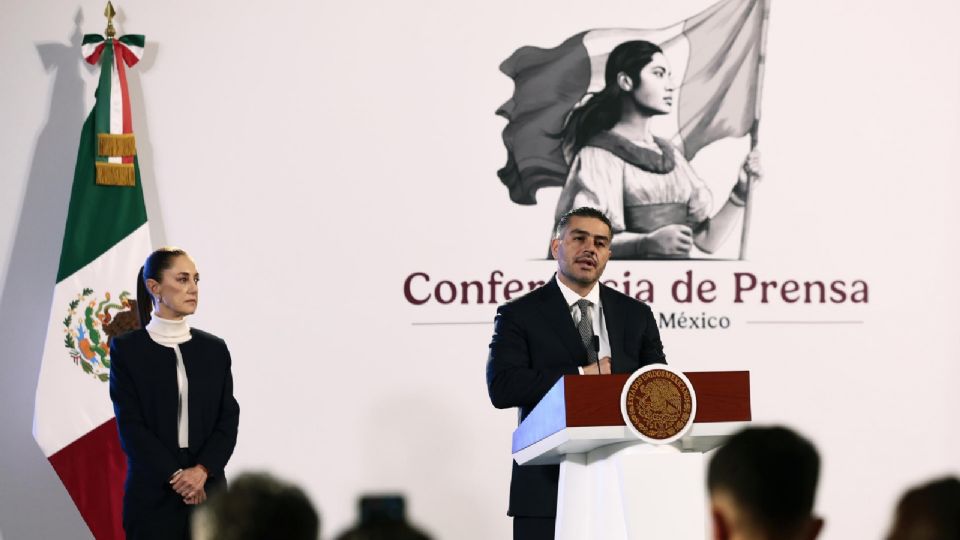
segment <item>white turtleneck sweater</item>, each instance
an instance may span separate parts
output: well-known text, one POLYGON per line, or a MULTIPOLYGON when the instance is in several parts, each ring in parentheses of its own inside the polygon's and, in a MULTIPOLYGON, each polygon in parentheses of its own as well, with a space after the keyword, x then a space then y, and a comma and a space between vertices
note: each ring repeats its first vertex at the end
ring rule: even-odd
POLYGON ((179 345, 191 339, 190 329, 185 319, 175 320, 164 319, 153 313, 151 319, 146 328, 149 336, 158 344, 172 348, 176 354, 177 380, 179 393, 178 406, 178 441, 181 448, 189 448, 188 401, 188 381, 182 356, 179 345))

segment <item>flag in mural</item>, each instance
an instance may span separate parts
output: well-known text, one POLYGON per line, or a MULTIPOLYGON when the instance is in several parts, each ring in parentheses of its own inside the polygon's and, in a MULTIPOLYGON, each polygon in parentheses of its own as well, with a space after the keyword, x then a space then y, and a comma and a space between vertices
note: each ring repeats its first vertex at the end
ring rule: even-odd
POLYGON ((109 338, 140 326, 136 314, 136 273, 151 248, 132 125, 126 69, 140 61, 144 42, 143 36, 106 37, 87 34, 82 42, 85 61, 102 66, 94 108, 82 127, 76 167, 36 395, 33 436, 62 481, 96 539, 124 538, 120 515, 126 464, 120 444, 108 387, 110 363, 109 338))
POLYGON ((688 161, 702 148, 721 138, 743 136, 750 132, 756 120, 765 0, 721 0, 699 14, 669 27, 657 29, 607 29, 587 31, 573 36, 555 48, 521 47, 500 65, 501 71, 515 81, 514 95, 496 112, 509 121, 502 134, 508 154, 507 163, 497 174, 508 189, 512 201, 519 204, 536 204, 536 191, 542 187, 564 185, 570 167, 559 136, 570 113, 604 85, 604 69, 608 55, 618 44, 632 40, 644 40, 659 44, 670 59, 679 85, 675 111, 659 120, 661 133, 667 131, 688 161))

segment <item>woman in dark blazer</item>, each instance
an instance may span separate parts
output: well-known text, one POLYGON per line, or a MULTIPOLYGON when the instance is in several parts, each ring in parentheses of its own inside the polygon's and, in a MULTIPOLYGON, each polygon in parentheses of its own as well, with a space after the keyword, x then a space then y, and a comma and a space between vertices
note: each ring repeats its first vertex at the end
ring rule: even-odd
POLYGON ((193 506, 204 502, 211 491, 225 486, 224 468, 236 445, 239 407, 233 395, 230 354, 223 339, 188 326, 185 317, 195 312, 197 306, 199 274, 193 261, 185 251, 174 248, 160 248, 148 257, 138 276, 137 306, 142 328, 112 339, 110 346, 111 361, 110 390, 122 445, 127 457, 127 475, 123 504, 123 524, 128 540, 153 539, 189 539, 189 519, 193 506))

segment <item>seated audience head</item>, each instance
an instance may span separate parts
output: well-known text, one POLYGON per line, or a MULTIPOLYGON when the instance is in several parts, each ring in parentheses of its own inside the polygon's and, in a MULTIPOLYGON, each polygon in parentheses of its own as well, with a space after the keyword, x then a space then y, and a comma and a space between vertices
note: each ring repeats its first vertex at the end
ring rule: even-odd
POLYGON ((708 471, 708 486, 715 539, 760 539, 809 540, 817 537, 824 522, 812 514, 820 466, 819 454, 810 442, 791 430, 783 427, 752 427, 743 430, 731 437, 712 457, 708 471))
POLYGON ((194 514, 192 525, 193 539, 198 540, 255 540, 273 538, 288 540, 317 540, 320 532, 320 522, 318 514, 308 498, 300 488, 280 481, 265 473, 246 473, 234 480, 225 491, 212 495, 208 502, 194 514))
POLYGON ((960 540, 960 480, 956 477, 946 477, 909 490, 901 498, 897 506, 892 527, 887 540, 960 540))
POLYGON ((363 496, 358 500, 359 521, 355 526, 337 536, 335 540, 429 540, 429 536, 411 525, 406 519, 404 498, 400 495, 380 495, 378 496, 363 496))

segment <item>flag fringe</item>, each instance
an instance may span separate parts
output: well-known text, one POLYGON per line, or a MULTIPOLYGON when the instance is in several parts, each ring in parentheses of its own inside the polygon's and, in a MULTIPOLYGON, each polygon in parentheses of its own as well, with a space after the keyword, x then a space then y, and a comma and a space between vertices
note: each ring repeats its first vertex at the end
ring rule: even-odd
POLYGON ((136 182, 134 164, 101 162, 96 162, 96 185, 123 186, 134 186, 136 182))
POLYGON ((105 157, 123 157, 136 155, 136 147, 134 134, 120 134, 98 133, 98 155, 105 157))

